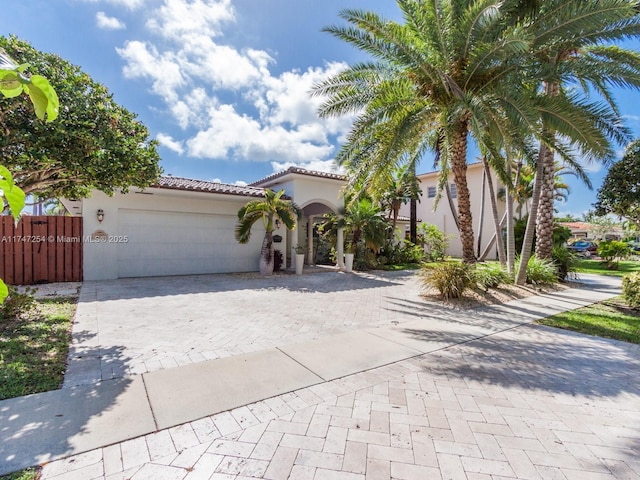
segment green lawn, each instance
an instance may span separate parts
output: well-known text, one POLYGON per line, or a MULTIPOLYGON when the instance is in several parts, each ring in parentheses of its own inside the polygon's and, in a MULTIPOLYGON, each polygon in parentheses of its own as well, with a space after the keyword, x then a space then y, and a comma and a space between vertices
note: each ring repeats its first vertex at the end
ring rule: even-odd
POLYGON ((600 274, 614 276, 621 276, 627 273, 636 272, 640 272, 640 261, 628 260, 619 262, 618 270, 609 270, 600 260, 588 259, 576 259, 576 269, 577 273, 581 273, 600 274))
POLYGON ((19 319, 0 320, 0 400, 57 389, 61 386, 66 366, 66 360, 70 342, 71 321, 76 308, 77 298, 44 299, 38 300, 36 308, 19 319))
POLYGON ((621 296, 586 307, 552 316, 537 322, 549 326, 584 333, 590 335, 620 340, 640 345, 640 310, 634 310, 627 306, 621 296))
POLYGON ((29 469, 2 476, 0 476, 0 480, 38 480, 40 477, 40 469, 33 468, 29 469))

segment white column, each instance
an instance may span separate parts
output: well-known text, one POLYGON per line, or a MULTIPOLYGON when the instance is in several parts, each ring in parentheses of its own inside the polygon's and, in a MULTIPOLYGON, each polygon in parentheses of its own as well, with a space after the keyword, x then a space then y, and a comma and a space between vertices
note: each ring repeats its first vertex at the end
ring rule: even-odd
POLYGON ((287 252, 291 260, 289 264, 289 268, 295 268, 295 257, 296 251, 293 249, 298 245, 299 223, 300 222, 296 222, 296 226, 289 232, 288 236, 288 240, 290 240, 287 245, 287 252))
POLYGON ((307 242, 308 252, 307 263, 311 266, 313 263, 314 258, 313 245, 313 226, 314 228, 313 222, 314 216, 308 216, 308 237, 307 242))
POLYGON ((338 228, 337 233, 336 249, 337 255, 337 268, 344 268, 344 228, 338 228))

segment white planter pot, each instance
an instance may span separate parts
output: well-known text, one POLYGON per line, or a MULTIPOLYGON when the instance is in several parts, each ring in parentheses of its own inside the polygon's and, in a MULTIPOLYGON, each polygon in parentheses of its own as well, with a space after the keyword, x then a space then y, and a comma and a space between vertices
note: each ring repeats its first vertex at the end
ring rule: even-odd
POLYGON ((295 265, 296 273, 298 275, 302 274, 305 256, 305 254, 296 254, 296 261, 295 265))
POLYGON ((354 255, 353 253, 346 253, 345 256, 345 268, 346 272, 351 272, 353 271, 353 267, 354 255))

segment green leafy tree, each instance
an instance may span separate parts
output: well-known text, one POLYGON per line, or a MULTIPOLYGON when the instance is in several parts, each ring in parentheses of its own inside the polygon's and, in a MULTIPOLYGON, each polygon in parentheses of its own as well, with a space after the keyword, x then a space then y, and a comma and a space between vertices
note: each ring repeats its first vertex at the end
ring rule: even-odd
POLYGON ((640 139, 634 141, 628 145, 622 159, 611 166, 597 194, 597 200, 594 206, 596 215, 613 214, 627 219, 635 225, 636 229, 640 229, 640 139))
MULTIPOLYGON (((126 190, 129 186, 145 187, 153 183, 160 175, 159 160, 155 141, 150 141, 147 128, 137 120, 135 115, 116 103, 106 87, 96 82, 88 75, 56 55, 39 52, 25 42, 12 37, 0 37, 0 46, 20 62, 28 63, 49 80, 64 107, 60 111, 56 122, 47 124, 33 120, 33 106, 24 97, 0 98, 0 129, 4 132, 0 139, 0 155, 5 166, 13 172, 15 181, 27 194, 38 193, 49 198, 57 197, 80 198, 87 195, 95 188, 110 194, 117 189, 126 190)), ((51 119, 52 107, 44 110, 51 119)), ((43 107, 36 107, 36 114, 43 112, 43 107)))
POLYGON ((249 242, 253 225, 261 220, 264 226, 265 234, 262 245, 260 259, 260 275, 272 275, 274 268, 274 255, 273 240, 274 222, 278 218, 289 231, 296 227, 296 219, 301 216, 301 210, 292 202, 282 199, 285 190, 281 190, 277 193, 270 189, 265 189, 264 199, 250 201, 238 211, 238 220, 235 230, 235 239, 243 245, 249 242))
MULTIPOLYGON (((0 48, 0 93, 2 97, 13 98, 23 93, 28 94, 35 110, 36 116, 41 120, 52 121, 57 117, 59 105, 57 95, 55 91, 44 77, 37 75, 29 75, 26 71, 29 66, 28 64, 17 65, 13 60, 4 50, 0 48)), ((3 202, 3 211, 7 208, 17 222, 25 202, 25 194, 14 182, 11 172, 5 167, 0 164, 0 196, 3 202)), ((0 278, 0 304, 8 295, 8 289, 5 283, 0 278)))

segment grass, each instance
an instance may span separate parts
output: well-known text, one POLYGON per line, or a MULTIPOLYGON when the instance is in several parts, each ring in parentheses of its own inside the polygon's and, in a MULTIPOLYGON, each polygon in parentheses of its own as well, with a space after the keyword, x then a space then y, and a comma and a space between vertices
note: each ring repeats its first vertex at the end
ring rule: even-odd
POLYGON ((28 469, 6 475, 0 476, 0 480, 38 480, 40 477, 40 469, 33 468, 28 469))
POLYGON ((62 384, 70 341, 71 320, 76 309, 77 297, 50 299, 38 299, 36 308, 21 318, 8 320, 0 320, 0 400, 9 398, 58 389, 62 384))
POLYGON ((609 300, 579 309, 555 315, 539 321, 538 323, 549 326, 573 331, 590 335, 614 339, 632 343, 640 344, 640 310, 635 310, 627 306, 621 296, 609 300))
POLYGON ((611 270, 599 260, 589 259, 576 259, 575 265, 577 273, 598 274, 613 276, 622 276, 627 273, 636 272, 640 272, 640 262, 631 260, 620 261, 617 270, 611 270))
POLYGON ((404 264, 395 264, 383 265, 376 268, 386 271, 392 271, 411 270, 415 270, 419 269, 421 265, 418 263, 408 263, 404 264))

